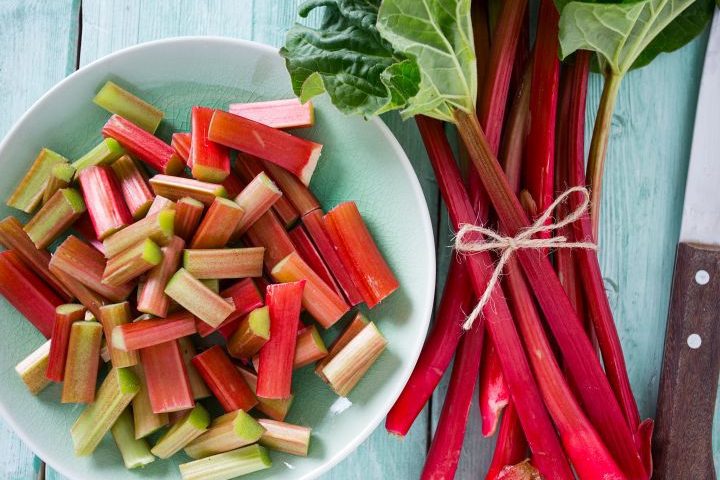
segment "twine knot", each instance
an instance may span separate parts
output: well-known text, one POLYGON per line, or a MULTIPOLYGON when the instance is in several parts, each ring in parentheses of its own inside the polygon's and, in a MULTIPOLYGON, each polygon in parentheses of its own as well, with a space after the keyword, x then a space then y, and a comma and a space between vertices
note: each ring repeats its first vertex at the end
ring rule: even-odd
POLYGON ((456 236, 455 243, 455 248, 458 252, 471 253, 494 251, 500 252, 500 256, 495 266, 494 270, 483 294, 463 325, 464 330, 469 330, 488 302, 504 268, 514 252, 520 249, 541 249, 578 248, 596 250, 598 246, 591 242, 569 242, 565 236, 558 236, 547 238, 533 238, 537 233, 550 232, 568 225, 580 219, 588 209, 590 198, 588 190, 583 187, 573 187, 560 194, 556 199, 532 225, 520 231, 514 237, 501 235, 490 229, 481 226, 469 224, 462 224, 456 236), (574 193, 580 193, 584 199, 578 207, 556 223, 549 223, 554 210, 574 193))

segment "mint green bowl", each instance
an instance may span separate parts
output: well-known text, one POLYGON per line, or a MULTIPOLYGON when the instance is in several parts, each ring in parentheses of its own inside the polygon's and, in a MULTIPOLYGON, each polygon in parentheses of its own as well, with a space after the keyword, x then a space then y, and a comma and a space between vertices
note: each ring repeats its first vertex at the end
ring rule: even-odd
MULTIPOLYGON (((435 283, 435 249, 430 219, 420 185, 400 145, 382 121, 346 117, 336 111, 325 98, 315 102, 317 126, 297 133, 324 144, 322 156, 311 184, 326 210, 344 200, 355 200, 402 287, 369 314, 389 341, 388 349, 348 397, 349 402, 339 400, 308 367, 294 377, 295 402, 287 421, 313 427, 313 436, 308 458, 272 453, 273 468, 244 478, 309 479, 322 474, 353 451, 382 421, 414 367, 430 321, 435 283)), ((231 102, 289 98, 292 93, 282 59, 274 48, 251 42, 222 38, 193 37, 158 41, 123 50, 88 65, 54 87, 25 114, 0 145, 0 191, 3 195, 2 216, 22 214, 3 205, 5 200, 41 148, 46 146, 74 160, 100 141, 100 129, 109 115, 91 102, 95 93, 107 79, 115 79, 167 113, 159 133, 167 140, 173 131, 188 131, 190 106, 200 104, 224 109, 231 102)), ((181 478, 176 465, 187 460, 181 453, 169 461, 157 461, 142 470, 127 471, 109 434, 92 457, 75 458, 68 430, 83 407, 59 404, 60 388, 53 385, 36 397, 30 395, 14 371, 15 364, 44 342, 42 336, 3 299, 0 303, 0 338, 4 339, 0 354, 0 413, 37 455, 69 479, 84 479, 181 478)), ((326 340, 335 336, 337 328, 326 333, 326 340)))

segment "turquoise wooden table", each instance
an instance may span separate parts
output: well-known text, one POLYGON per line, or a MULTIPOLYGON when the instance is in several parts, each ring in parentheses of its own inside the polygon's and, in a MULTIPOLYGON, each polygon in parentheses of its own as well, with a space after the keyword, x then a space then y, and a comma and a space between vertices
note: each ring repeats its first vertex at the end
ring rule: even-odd
MULTIPOLYGON (((700 75, 707 37, 706 33, 680 51, 659 57, 650 67, 630 74, 623 86, 613 122, 601 234, 602 267, 626 355, 631 380, 643 416, 653 416, 656 397, 667 306, 700 75)), ((0 137, 5 134, 20 115, 50 87, 80 67, 114 51, 145 41, 181 35, 217 35, 243 38, 280 46, 287 28, 296 20, 297 1, 285 0, 0 0, 0 137)), ((391 437, 381 427, 352 455, 323 478, 328 479, 417 479, 442 406, 443 386, 404 440, 391 437)), ((385 118, 410 157, 422 185, 435 227, 440 262, 438 291, 443 287, 450 232, 433 176, 414 125, 392 115, 385 118)), ((0 421, 0 480, 59 479, 63 478, 45 465, 0 421)), ((482 479, 494 442, 481 438, 477 408, 473 408, 457 479, 482 479)), ((600 94, 601 79, 595 75, 591 81, 588 111, 594 111, 600 94)))

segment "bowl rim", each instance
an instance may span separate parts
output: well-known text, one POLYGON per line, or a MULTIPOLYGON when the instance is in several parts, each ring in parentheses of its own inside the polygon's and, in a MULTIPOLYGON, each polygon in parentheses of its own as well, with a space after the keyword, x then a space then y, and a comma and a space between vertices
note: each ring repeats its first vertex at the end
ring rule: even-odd
MULTIPOLYGON (((263 43, 236 38, 219 36, 176 36, 141 43, 118 50, 93 61, 70 74, 52 87, 32 104, 12 126, 0 143, 0 155, 21 128, 27 117, 37 110, 41 110, 50 97, 54 96, 77 77, 85 75, 87 71, 99 68, 119 57, 125 56, 142 49, 164 46, 181 45, 185 43, 213 43, 259 50, 265 54, 278 55, 279 49, 263 43)), ((424 296, 425 304, 421 305, 422 325, 423 334, 417 343, 411 355, 412 361, 407 363, 401 375, 402 381, 397 384, 388 399, 385 409, 378 412, 352 440, 312 471, 303 476, 298 480, 311 480, 325 473, 349 456, 358 447, 362 444, 379 425, 399 396, 416 364, 426 337, 433 311, 436 282, 436 251, 432 248, 428 255, 424 256, 428 272, 431 276, 427 291, 424 296)), ((435 244, 432 224, 424 195, 417 176, 404 150, 397 139, 384 122, 378 116, 367 120, 378 128, 399 159, 403 168, 408 175, 412 190, 417 200, 424 206, 422 215, 418 220, 424 235, 431 245, 435 244)), ((65 463, 46 460, 54 455, 40 448, 25 432, 0 402, 0 416, 12 429, 15 434, 31 449, 33 453, 59 473, 71 480, 76 480, 75 473, 65 469, 65 463)))

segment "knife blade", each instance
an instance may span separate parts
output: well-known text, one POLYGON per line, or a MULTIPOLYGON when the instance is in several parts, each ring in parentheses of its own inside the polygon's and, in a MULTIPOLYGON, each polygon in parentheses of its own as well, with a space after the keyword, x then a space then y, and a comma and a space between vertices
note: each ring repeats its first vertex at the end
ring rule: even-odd
POLYGON ((720 133, 720 14, 715 10, 703 69, 692 143, 679 241, 676 258, 665 339, 653 444, 654 478, 664 480, 689 480, 716 479, 712 447, 712 427, 720 367, 720 162, 718 137, 720 133))

